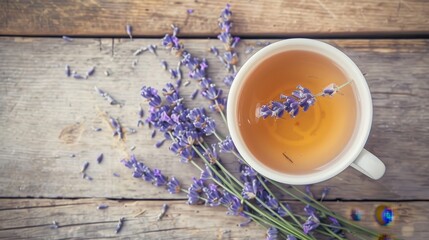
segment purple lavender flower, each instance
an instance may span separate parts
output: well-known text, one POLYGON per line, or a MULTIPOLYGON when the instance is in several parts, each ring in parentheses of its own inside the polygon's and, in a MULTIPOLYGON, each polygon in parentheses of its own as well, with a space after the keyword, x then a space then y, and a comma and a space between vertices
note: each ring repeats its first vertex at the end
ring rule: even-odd
POLYGON ((163 175, 162 174, 160 170, 158 169, 154 169, 153 174, 155 179, 154 184, 154 185, 160 187, 158 186, 163 186, 167 184, 167 181, 165 176, 163 175))
POLYGON ((192 205, 194 205, 199 204, 200 200, 200 198, 199 193, 194 190, 190 188, 188 190, 187 198, 188 196, 187 204, 192 205))
POLYGON ((213 164, 219 161, 219 158, 216 149, 216 144, 213 144, 211 145, 212 149, 208 148, 206 150, 203 154, 204 158, 209 161, 209 162, 213 164))
POLYGON ((311 206, 310 205, 306 205, 304 208, 304 210, 309 216, 314 215, 316 215, 316 209, 315 209, 311 206))
POLYGON ((267 238, 266 236, 266 240, 277 240, 278 238, 278 230, 276 228, 272 227, 271 227, 267 230, 266 234, 267 238))
POLYGON ((217 191, 218 186, 214 184, 210 184, 208 187, 204 187, 203 190, 206 196, 206 204, 213 207, 219 206, 221 203, 221 196, 218 190, 217 191))
POLYGON ((202 96, 208 99, 213 101, 217 99, 222 94, 222 90, 217 88, 215 84, 210 84, 208 88, 204 89, 201 93, 202 96))
POLYGON ((187 9, 187 14, 192 14, 194 11, 194 9, 187 9))
POLYGON ((282 203, 283 207, 280 206, 277 210, 277 213, 282 217, 284 217, 288 215, 288 212, 283 208, 285 208, 290 212, 292 212, 292 210, 290 206, 288 206, 290 205, 286 203, 282 203))
POLYGON ((168 192, 171 194, 176 194, 180 192, 181 191, 181 187, 179 181, 174 177, 173 176, 170 180, 169 182, 168 180, 167 186, 168 192))
POLYGON ((279 208, 279 204, 277 200, 276 200, 274 196, 267 194, 266 198, 265 199, 265 204, 269 207, 275 210, 277 210, 279 208))
POLYGON ((204 180, 208 180, 212 178, 213 176, 213 174, 210 168, 206 165, 204 170, 201 173, 200 179, 204 180))
POLYGON ((259 115, 265 119, 266 118, 272 115, 272 111, 268 105, 262 105, 260 109, 259 110, 259 115))
POLYGON ((310 216, 309 216, 305 223, 304 223, 302 227, 305 234, 308 234, 315 229, 320 225, 320 221, 319 220, 316 216, 312 215, 310 216))
POLYGON ((226 76, 223 81, 227 86, 231 86, 233 81, 235 78, 235 74, 230 74, 226 76))
POLYGON ((219 98, 216 100, 218 101, 213 104, 209 106, 210 109, 215 112, 223 112, 225 110, 227 102, 227 98, 225 97, 221 97, 223 98, 219 98))
POLYGON ((227 215, 240 216, 238 215, 246 217, 248 216, 243 213, 244 208, 239 198, 233 195, 227 191, 225 190, 223 190, 223 195, 221 198, 221 204, 226 205, 228 209, 227 214, 227 215))
POLYGON ((332 228, 331 226, 331 229, 332 231, 336 233, 342 232, 341 231, 341 229, 337 227, 341 227, 341 226, 337 219, 333 217, 329 216, 328 219, 330 220, 332 228))
POLYGON ((107 209, 109 206, 105 204, 101 204, 97 206, 97 209, 100 210, 107 209))
POLYGON ((193 179, 193 183, 191 184, 190 189, 191 189, 196 192, 199 193, 201 193, 204 187, 204 180, 202 179, 196 179, 195 177, 191 178, 193 179))
POLYGON ((155 89, 151 87, 149 87, 143 86, 141 90, 141 96, 145 98, 145 99, 149 101, 149 105, 153 107, 157 107, 161 105, 161 98, 158 94, 158 91, 155 89))
POLYGON ((335 94, 339 90, 337 86, 335 86, 337 85, 333 83, 329 85, 323 89, 322 96, 331 96, 335 94))
POLYGON ((235 151, 235 147, 233 142, 231 138, 229 137, 231 136, 227 136, 223 141, 218 143, 220 150, 220 152, 231 152, 235 151))
POLYGON ((287 239, 285 240, 297 240, 297 238, 295 236, 291 235, 287 235, 287 239))
POLYGON ((224 58, 228 64, 232 65, 236 65, 238 62, 238 54, 234 52, 233 52, 228 51, 224 53, 224 58))
POLYGON ((286 106, 279 102, 275 101, 274 100, 271 104, 271 116, 278 118, 281 118, 283 115, 286 108, 286 106))
POLYGON ((246 182, 244 183, 244 187, 241 194, 245 199, 252 199, 256 198, 257 194, 260 192, 261 188, 261 183, 256 179, 254 179, 250 182, 246 182))

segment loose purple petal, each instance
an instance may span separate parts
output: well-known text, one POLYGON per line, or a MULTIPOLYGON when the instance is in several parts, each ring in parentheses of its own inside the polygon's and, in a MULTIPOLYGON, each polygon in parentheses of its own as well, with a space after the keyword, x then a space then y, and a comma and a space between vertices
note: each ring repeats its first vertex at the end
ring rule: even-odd
POLYGON ((97 158, 96 160, 99 165, 103 160, 104 157, 102 152, 97 158))
POLYGON ((157 148, 160 148, 164 143, 166 139, 164 139, 159 141, 155 144, 156 149, 157 148))
POLYGON ((118 222, 116 228, 115 233, 117 234, 122 230, 124 222, 125 222, 125 218, 123 217, 121 217, 118 222))
POLYGON ((113 176, 117 177, 121 177, 120 176, 118 173, 113 173, 113 176))
POLYGON ((157 131, 154 129, 151 134, 151 138, 154 138, 156 135, 157 131))
POLYGON ((194 9, 187 9, 187 14, 191 14, 194 13, 194 9))
POLYGON ((87 72, 86 76, 92 76, 94 74, 95 70, 95 66, 94 66, 90 68, 87 72))
POLYGON ((81 80, 81 79, 85 79, 85 77, 77 73, 74 73, 73 76, 73 78, 81 80))

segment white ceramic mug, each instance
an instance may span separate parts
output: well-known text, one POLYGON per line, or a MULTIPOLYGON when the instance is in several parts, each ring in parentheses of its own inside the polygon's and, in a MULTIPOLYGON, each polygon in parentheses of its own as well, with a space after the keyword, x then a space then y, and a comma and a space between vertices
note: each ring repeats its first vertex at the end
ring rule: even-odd
POLYGON ((246 162, 258 172, 266 177, 282 183, 302 185, 307 184, 312 184, 326 180, 335 176, 344 170, 349 166, 351 166, 371 178, 376 180, 382 177, 385 171, 385 166, 381 160, 363 148, 369 135, 372 122, 372 101, 368 85, 361 71, 351 59, 338 49, 321 41, 297 38, 279 41, 268 46, 255 53, 241 68, 237 74, 229 92, 227 107, 227 113, 228 127, 233 141, 237 149, 246 162), (325 56, 331 60, 344 71, 348 79, 352 79, 354 84, 355 92, 358 103, 358 113, 354 132, 349 142, 341 152, 320 171, 297 175, 289 174, 277 171, 266 166, 253 155, 246 145, 239 132, 237 104, 242 86, 246 84, 246 79, 249 73, 265 59, 276 54, 292 50, 301 50, 310 51, 325 56))

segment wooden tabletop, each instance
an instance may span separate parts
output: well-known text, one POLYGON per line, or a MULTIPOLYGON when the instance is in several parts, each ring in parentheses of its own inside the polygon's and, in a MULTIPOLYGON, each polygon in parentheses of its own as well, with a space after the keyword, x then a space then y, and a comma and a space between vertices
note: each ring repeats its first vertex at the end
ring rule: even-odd
MULTIPOLYGON (((160 45, 160 38, 171 30, 172 22, 181 28, 180 34, 187 50, 196 56, 206 58, 209 64, 209 76, 228 94, 228 88, 222 81, 227 72, 217 58, 207 50, 212 46, 222 49, 222 43, 215 38, 218 33, 217 19, 226 2, 200 0, 190 1, 104 1, 100 0, 82 1, 9 1, 0 2, 0 238, 9 239, 33 238, 38 239, 96 238, 185 239, 261 239, 265 238, 265 229, 255 224, 243 228, 237 226, 244 218, 227 216, 223 207, 187 206, 185 194, 172 195, 143 181, 133 178, 130 171, 119 162, 133 153, 148 166, 161 169, 165 175, 178 177, 186 186, 193 176, 199 176, 199 171, 188 164, 180 163, 178 157, 168 150, 168 143, 158 149, 153 145, 164 137, 159 133, 152 139, 152 130, 145 126, 136 128, 139 106, 147 107, 140 96, 141 86, 148 85, 161 89, 171 76, 160 65, 160 60, 166 60, 170 66, 176 66, 178 59, 159 47, 156 55, 146 52, 138 56, 132 55, 138 48, 151 44, 160 45), (124 142, 113 137, 106 116, 118 118, 124 127, 137 129, 135 135, 128 129, 124 142), (85 73, 92 65, 96 67, 94 75, 85 80, 68 79, 63 72, 66 64, 79 73, 85 73), (108 92, 122 105, 110 105, 94 92, 94 85, 108 92), (82 179, 80 171, 84 161, 90 162, 87 172, 94 180, 82 179), (115 228, 120 216, 127 219, 121 232, 115 235, 115 228), (164 202, 170 206, 162 221, 156 220, 164 202), (125 29, 126 24, 132 25, 134 40, 128 39, 125 29), (104 160, 98 165, 95 160, 100 153, 104 153, 104 160), (99 204, 109 204, 109 209, 97 210, 99 204), (63 34, 72 37, 74 41, 63 41, 63 34), (52 221, 59 223, 60 228, 52 228, 52 221)), ((372 129, 365 148, 377 155, 388 167, 385 176, 376 182, 349 168, 332 179, 311 187, 318 196, 325 186, 332 190, 324 201, 331 209, 349 218, 352 209, 359 209, 363 214, 360 224, 403 239, 427 239, 429 235, 429 149, 429 2, 413 0, 385 1, 333 1, 323 0, 281 1, 231 1, 234 22, 233 34, 243 38, 237 49, 241 65, 265 44, 291 37, 309 37, 322 40, 340 49, 353 59, 365 74, 373 97, 374 112, 372 129), (373 216, 375 207, 382 204, 392 207, 395 212, 394 223, 386 227, 377 224, 373 216)), ((200 95, 194 101, 189 97, 198 86, 194 81, 180 89, 187 107, 209 106, 200 95)), ((238 173, 238 162, 226 154, 223 158, 231 172, 238 173)), ((228 135, 227 129, 218 116, 214 116, 221 134, 228 135)), ((285 197, 292 205, 299 204, 285 197)))

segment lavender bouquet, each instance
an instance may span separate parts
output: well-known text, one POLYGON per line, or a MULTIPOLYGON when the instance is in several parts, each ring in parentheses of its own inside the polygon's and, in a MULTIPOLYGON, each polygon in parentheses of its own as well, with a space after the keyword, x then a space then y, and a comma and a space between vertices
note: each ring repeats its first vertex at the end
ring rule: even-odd
MULTIPOLYGON (((345 239, 350 236, 360 239, 376 238, 380 236, 378 233, 360 226, 335 213, 321 203, 329 191, 329 187, 323 190, 321 200, 315 199, 308 186, 304 192, 293 186, 285 186, 260 175, 245 162, 237 151, 230 137, 223 137, 217 132, 215 120, 208 115, 204 107, 190 109, 185 106, 180 91, 182 74, 179 68, 168 70, 175 82, 166 84, 161 92, 149 86, 142 86, 141 95, 148 104, 146 122, 164 134, 165 139, 157 143, 157 148, 166 142, 170 144, 169 148, 180 160, 200 170, 201 176, 193 178, 191 186, 183 186, 176 177, 166 178, 159 169, 151 169, 133 155, 128 159, 122 160, 123 164, 132 170, 133 177, 142 179, 158 187, 162 187, 172 194, 186 194, 190 205, 204 204, 213 207, 224 206, 228 215, 241 216, 246 220, 239 225, 244 226, 251 222, 255 222, 267 229, 267 239, 316 239, 320 236, 336 239, 345 239), (240 169, 240 177, 234 176, 224 165, 218 155, 219 152, 232 154, 237 158, 240 169), (274 192, 284 194, 300 202, 305 214, 293 211, 289 204, 283 201, 274 192), (207 136, 214 136, 217 142, 210 145, 207 136)), ((208 101, 210 110, 221 115, 226 122, 224 113, 227 99, 207 74, 208 64, 206 60, 194 56, 187 51, 178 37, 179 28, 173 26, 173 34, 166 34, 162 41, 162 46, 179 58, 179 65, 186 65, 188 76, 199 84, 199 92, 208 101)), ((260 113, 262 117, 282 117, 285 112, 292 116, 296 115, 300 107, 305 111, 315 102, 315 97, 322 95, 332 95, 342 87, 333 85, 328 87, 320 94, 314 95, 306 88, 299 86, 292 96, 281 96, 284 102, 274 101, 262 107, 260 113)), ((213 46, 209 51, 217 56, 226 69, 225 84, 230 85, 235 77, 238 55, 235 49, 241 38, 231 36, 232 20, 232 13, 228 4, 222 11, 219 18, 220 33, 218 37, 225 47, 223 53, 213 46)), ((141 110, 140 117, 144 116, 141 110)), ((193 95, 199 94, 197 90, 193 95)))

